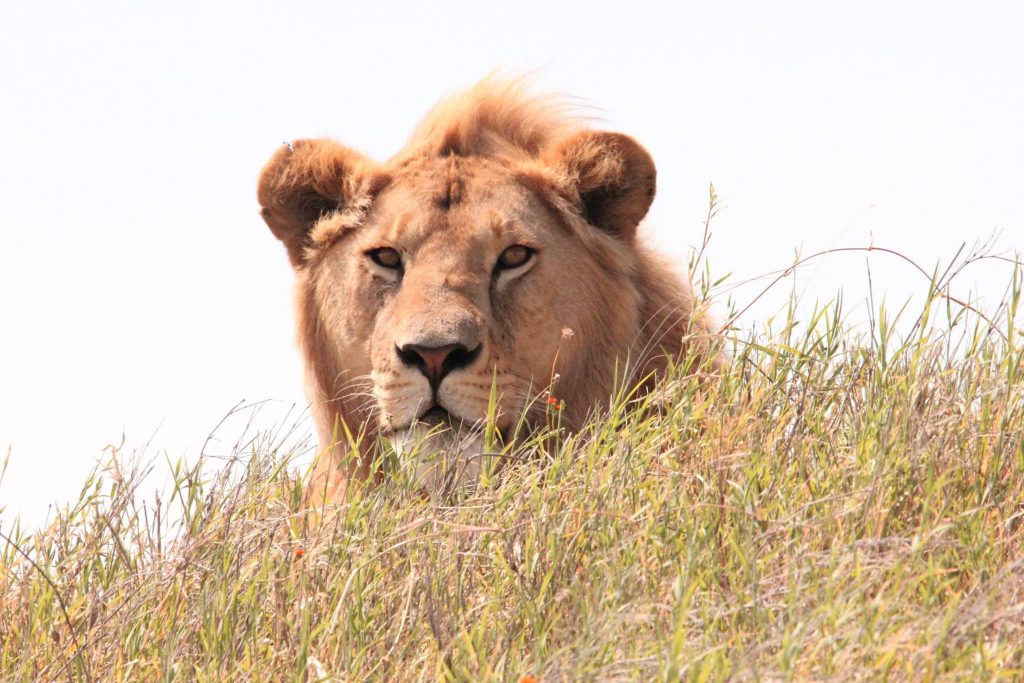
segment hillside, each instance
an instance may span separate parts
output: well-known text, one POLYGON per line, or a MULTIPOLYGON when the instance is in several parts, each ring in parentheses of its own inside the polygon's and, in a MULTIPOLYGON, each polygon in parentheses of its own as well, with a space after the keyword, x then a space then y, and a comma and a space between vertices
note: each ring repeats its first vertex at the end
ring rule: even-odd
POLYGON ((847 328, 839 304, 823 307, 803 321, 784 316, 769 330, 737 335, 732 366, 721 378, 702 382, 683 362, 655 393, 633 402, 623 396, 578 434, 558 429, 557 406, 551 406, 551 426, 502 452, 508 466, 473 490, 449 499, 424 497, 398 470, 378 489, 356 491, 349 503, 323 522, 300 508, 301 489, 287 452, 241 448, 234 459, 175 468, 175 485, 157 506, 135 494, 144 470, 118 454, 86 483, 80 500, 48 528, 33 533, 4 523, 0 540, 0 680, 521 680, 681 680, 1020 679, 1024 674, 1024 354, 1019 323, 1020 272, 1002 308, 984 315, 952 303, 936 286, 917 318, 905 311, 898 325, 880 306, 863 332, 847 328))

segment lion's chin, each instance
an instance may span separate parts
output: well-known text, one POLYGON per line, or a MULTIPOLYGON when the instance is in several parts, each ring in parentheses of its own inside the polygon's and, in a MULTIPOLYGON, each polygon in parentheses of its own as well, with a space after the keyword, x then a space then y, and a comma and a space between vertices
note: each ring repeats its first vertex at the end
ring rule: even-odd
POLYGON ((425 492, 446 494, 469 487, 479 480, 485 457, 483 433, 479 428, 473 428, 431 415, 425 420, 418 421, 408 428, 395 431, 388 438, 403 468, 415 468, 415 484, 425 492))

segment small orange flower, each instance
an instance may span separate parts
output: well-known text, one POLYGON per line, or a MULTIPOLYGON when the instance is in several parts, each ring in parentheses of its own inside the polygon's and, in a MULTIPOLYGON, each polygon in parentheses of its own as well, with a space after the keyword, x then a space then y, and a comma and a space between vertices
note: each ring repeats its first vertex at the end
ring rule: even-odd
POLYGON ((528 674, 523 676, 519 679, 519 683, 539 683, 539 679, 531 674, 528 674))
POLYGON ((557 405, 559 404, 559 400, 554 396, 553 395, 549 395, 547 399, 547 403, 550 405, 557 405))
POLYGON ((303 548, 297 548, 294 552, 294 559, 299 560, 297 559, 301 559, 304 556, 305 552, 303 548))

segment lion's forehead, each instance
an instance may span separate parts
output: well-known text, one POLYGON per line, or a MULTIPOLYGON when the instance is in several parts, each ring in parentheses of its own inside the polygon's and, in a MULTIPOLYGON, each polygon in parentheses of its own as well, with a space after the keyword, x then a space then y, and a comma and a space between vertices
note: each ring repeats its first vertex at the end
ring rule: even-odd
POLYGON ((391 183, 381 194, 377 201, 375 226, 392 239, 415 239, 442 230, 452 238, 466 238, 476 235, 483 238, 501 237, 511 224, 520 223, 527 227, 536 224, 541 214, 540 205, 533 193, 520 181, 512 166, 493 159, 452 157, 437 159, 426 159, 403 168, 393 174, 391 183))

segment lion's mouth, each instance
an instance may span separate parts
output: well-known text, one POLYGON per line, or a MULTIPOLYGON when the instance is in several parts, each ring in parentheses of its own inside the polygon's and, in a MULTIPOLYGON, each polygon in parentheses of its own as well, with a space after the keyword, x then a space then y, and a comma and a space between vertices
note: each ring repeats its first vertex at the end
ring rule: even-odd
POLYGON ((454 415, 438 404, 434 404, 409 422, 399 425, 389 424, 380 431, 383 436, 390 438, 398 434, 408 432, 418 426, 425 427, 432 429, 436 427, 458 427, 464 424, 464 419, 454 415))
POLYGON ((489 428, 485 420, 469 420, 451 412, 435 403, 405 425, 383 432, 391 451, 405 470, 413 472, 416 483, 428 490, 446 492, 478 479, 485 464, 492 472, 501 459, 499 452, 502 444, 507 443, 507 433, 496 424, 489 428))
POLYGON ((421 414, 415 421, 432 427, 444 424, 449 425, 461 421, 439 405, 434 405, 421 414))
MULTIPOLYGON (((450 412, 440 404, 434 404, 421 413, 410 421, 399 425, 387 424, 380 429, 379 434, 385 438, 392 439, 397 436, 410 433, 419 428, 425 428, 431 432, 438 433, 466 434, 484 431, 484 421, 468 419, 450 412)), ((494 425, 494 432, 503 442, 507 442, 513 432, 511 421, 505 420, 494 425)))

